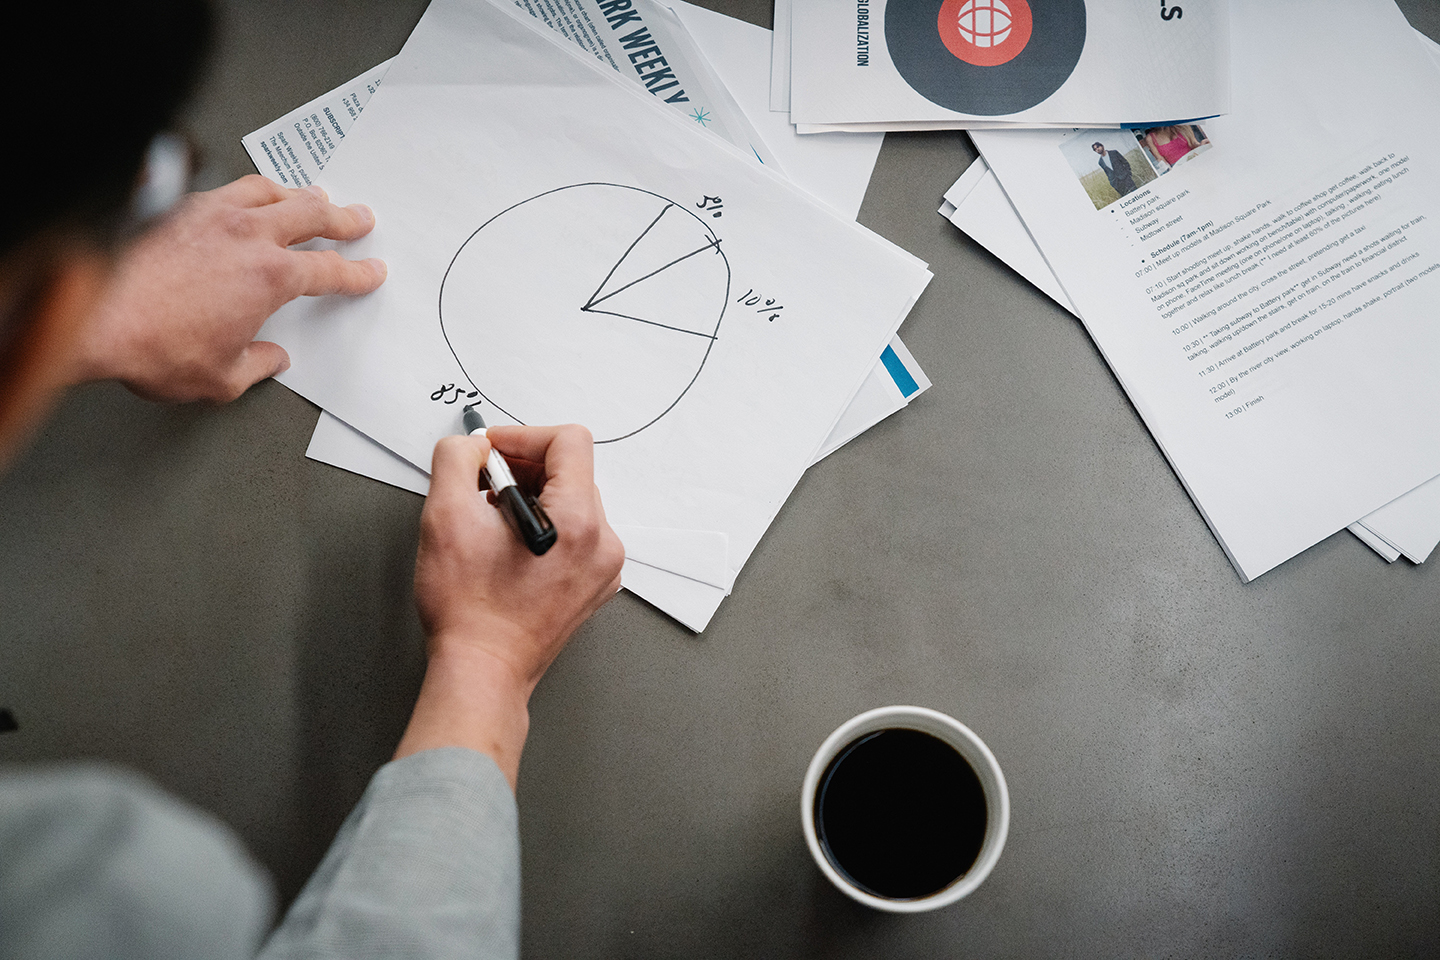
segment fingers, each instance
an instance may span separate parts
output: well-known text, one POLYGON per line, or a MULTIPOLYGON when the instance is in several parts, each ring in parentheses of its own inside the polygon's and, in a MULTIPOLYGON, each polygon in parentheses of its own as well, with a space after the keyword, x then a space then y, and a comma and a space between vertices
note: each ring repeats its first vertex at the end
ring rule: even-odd
POLYGON ((544 463, 537 463, 512 455, 505 458, 513 476, 522 489, 537 495, 544 488, 546 477, 544 463))
POLYGON ((288 353, 278 344, 266 341, 255 341, 245 347, 226 378, 225 395, 218 398, 224 401, 234 400, 255 384, 284 371, 291 365, 288 353))
POLYGON ((289 246, 319 237, 335 240, 353 240, 368 234, 375 224, 374 212, 366 205, 357 203, 342 207, 331 204, 324 189, 314 185, 299 189, 284 188, 255 173, 208 192, 214 199, 240 208, 265 208, 257 211, 268 223, 271 233, 280 245, 289 246))
POLYGON ((512 536, 505 536, 506 524, 501 514, 488 499, 489 490, 481 490, 480 473, 492 449, 487 439, 479 436, 456 435, 442 438, 433 450, 430 488, 421 524, 430 524, 446 538, 465 537, 467 532, 473 535, 477 529, 486 531, 486 536, 502 538, 494 542, 511 542, 514 549, 523 551, 524 547, 512 536))
POLYGON ((498 426, 489 428, 487 435, 495 449, 514 462, 543 463, 545 475, 539 498, 559 530, 561 552, 576 552, 587 557, 592 568, 604 571, 605 582, 618 575, 624 556, 623 546, 606 521, 599 491, 594 482, 594 445, 592 436, 586 428, 574 424, 561 426, 498 426))
POLYGON ((315 296, 335 294, 358 295, 371 292, 383 283, 387 275, 387 267, 383 260, 373 258, 357 261, 347 260, 335 250, 321 251, 286 251, 295 279, 294 294, 315 296))
MULTIPOLYGON (((215 198, 239 207, 256 208, 249 215, 282 248, 318 237, 342 241, 358 239, 371 231, 375 222, 373 212, 362 203, 341 208, 330 203, 324 190, 316 185, 297 190, 283 188, 258 175, 250 175, 211 192, 215 198)), ((386 265, 377 258, 360 261, 348 261, 335 251, 286 251, 287 296, 340 294, 359 295, 371 292, 383 282, 387 273, 386 265)))
POLYGON ((435 446, 432 457, 430 497, 478 496, 479 491, 479 474, 489 456, 491 445, 485 437, 457 435, 442 438, 435 446))
POLYGON ((323 189, 314 186, 293 192, 283 200, 268 207, 264 212, 270 220, 277 241, 285 247, 319 237, 335 240, 353 240, 368 234, 375 224, 375 217, 370 208, 361 203, 340 207, 330 203, 323 189))
POLYGON ((298 191, 283 187, 258 174, 251 174, 211 191, 212 196, 243 207, 258 207, 278 202, 292 195, 298 191))
POLYGON ((583 426, 571 424, 559 426, 498 426, 488 429, 487 434, 495 448, 505 455, 545 464, 546 481, 559 478, 566 482, 581 485, 582 490, 594 486, 594 445, 591 433, 583 426))

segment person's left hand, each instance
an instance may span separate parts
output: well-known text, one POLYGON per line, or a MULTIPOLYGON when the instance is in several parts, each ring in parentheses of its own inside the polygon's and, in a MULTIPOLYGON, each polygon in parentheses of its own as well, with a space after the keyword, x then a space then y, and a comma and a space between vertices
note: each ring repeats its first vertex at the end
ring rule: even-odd
POLYGON ((385 280, 386 266, 379 260, 348 261, 335 251, 296 251, 288 247, 318 237, 344 241, 365 236, 375 224, 371 210, 359 204, 343 208, 329 203, 324 190, 314 186, 296 190, 283 188, 256 174, 211 191, 188 195, 169 215, 122 254, 112 283, 83 336, 76 381, 118 379, 139 395, 162 401, 231 401, 257 382, 287 369, 290 358, 280 345, 253 339, 267 318, 282 305, 300 295, 365 294, 385 280))

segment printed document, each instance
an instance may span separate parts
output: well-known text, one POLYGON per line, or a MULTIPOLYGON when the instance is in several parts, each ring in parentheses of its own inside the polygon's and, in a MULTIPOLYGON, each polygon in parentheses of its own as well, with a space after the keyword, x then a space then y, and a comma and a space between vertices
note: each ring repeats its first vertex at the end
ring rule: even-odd
POLYGON ((300 188, 315 183, 333 153, 344 140, 349 129, 381 82, 392 61, 386 60, 365 73, 242 138, 242 144, 261 174, 285 187, 300 188))
MULTIPOLYGON (((600 0, 514 0, 519 7, 599 61, 630 79, 701 127, 753 154, 759 162, 780 165, 723 83, 718 78, 673 9, 654 0, 627 0, 618 11, 613 3, 602 8, 600 0)), ((393 57, 345 84, 242 138, 242 143, 261 173, 287 187, 313 184, 384 77, 393 57)))
POLYGON ((1234 108, 1230 115, 1198 124, 1170 124, 1132 132, 1095 130, 976 133, 974 139, 1107 359, 1243 578, 1249 580, 1440 474, 1440 330, 1433 308, 1440 278, 1440 132, 1413 122, 1412 103, 1440 102, 1440 76, 1392 2, 1274 3, 1244 10, 1244 29, 1233 30, 1234 108))
MULTIPOLYGON (((1078 315, 995 177, 982 158, 977 158, 946 194, 940 213, 1072 314, 1078 315)), ((1436 478, 1348 526, 1348 530, 1391 563, 1403 555, 1415 563, 1423 563, 1440 542, 1440 478, 1436 478)), ((1440 46, 1422 37, 1424 43, 1440 65, 1440 46)))
POLYGON ((724 85, 716 76, 673 10, 656 0, 514 0, 519 7, 621 75, 642 85, 652 96, 680 110, 689 120, 746 150, 752 151, 758 160, 772 165, 777 162, 724 85))

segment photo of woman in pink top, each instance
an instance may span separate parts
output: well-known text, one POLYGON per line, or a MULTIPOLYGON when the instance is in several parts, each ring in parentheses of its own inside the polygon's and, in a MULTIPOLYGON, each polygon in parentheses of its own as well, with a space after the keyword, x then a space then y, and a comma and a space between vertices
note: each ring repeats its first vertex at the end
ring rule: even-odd
POLYGON ((1210 143, 1199 128, 1189 124, 1181 124, 1148 128, 1136 136, 1150 155, 1158 171, 1165 172, 1197 149, 1210 143))

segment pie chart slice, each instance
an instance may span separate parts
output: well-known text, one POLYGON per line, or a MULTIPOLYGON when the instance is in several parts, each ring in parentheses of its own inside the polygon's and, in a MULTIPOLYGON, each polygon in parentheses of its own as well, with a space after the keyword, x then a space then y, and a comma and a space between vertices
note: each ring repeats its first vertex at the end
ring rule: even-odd
POLYGON ((720 242, 701 221, 675 206, 666 206, 619 262, 582 309, 611 314, 711 337, 718 318, 703 306, 721 272, 727 272, 719 252, 720 242))
POLYGON ((486 222, 460 247, 442 283, 439 300, 440 321, 445 337, 471 385, 505 414, 524 424, 579 422, 590 428, 598 443, 623 439, 653 423, 676 405, 697 377, 715 341, 728 297, 729 269, 719 240, 702 220, 665 198, 636 188, 607 184, 580 184, 548 192, 511 207, 486 222))

